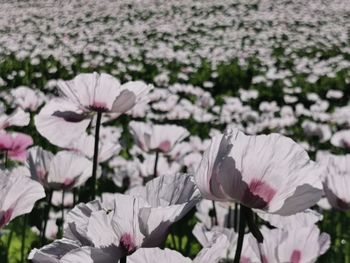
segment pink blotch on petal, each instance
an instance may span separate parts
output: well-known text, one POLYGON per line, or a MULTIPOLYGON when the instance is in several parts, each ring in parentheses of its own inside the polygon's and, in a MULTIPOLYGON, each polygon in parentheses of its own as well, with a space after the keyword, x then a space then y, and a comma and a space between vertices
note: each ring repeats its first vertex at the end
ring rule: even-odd
POLYGON ((160 143, 158 147, 162 152, 169 152, 171 147, 171 143, 168 141, 164 141, 160 143))
POLYGON ((36 168, 36 174, 38 178, 39 181, 43 183, 46 181, 47 173, 41 166, 37 165, 36 168))
POLYGON ((90 109, 96 111, 107 111, 108 109, 107 104, 103 102, 100 102, 94 101, 92 105, 90 105, 90 109))
POLYGON ((136 246, 134 240, 134 238, 128 233, 124 233, 126 234, 123 234, 120 240, 120 246, 125 249, 125 251, 129 254, 135 251, 136 250, 136 246))
POLYGON ((0 228, 1 228, 7 224, 10 220, 13 212, 13 209, 11 208, 5 211, 0 219, 0 228))
POLYGON ((74 185, 75 180, 70 178, 66 178, 63 183, 64 187, 65 188, 69 188, 73 185, 74 185))
POLYGON ((27 156, 26 149, 33 144, 33 141, 31 137, 25 134, 17 134, 13 139, 13 144, 10 150, 9 154, 12 159, 23 161, 25 160, 27 156))
POLYGON ((255 195, 260 197, 262 199, 268 204, 273 198, 276 193, 276 190, 271 187, 271 186, 264 182, 259 180, 254 179, 250 182, 249 187, 249 189, 251 193, 255 195))
POLYGON ((301 251, 299 250, 293 250, 290 260, 291 263, 300 263, 301 255, 301 251))
POLYGON ((264 255, 262 256, 261 257, 262 263, 269 263, 269 262, 266 256, 264 255))

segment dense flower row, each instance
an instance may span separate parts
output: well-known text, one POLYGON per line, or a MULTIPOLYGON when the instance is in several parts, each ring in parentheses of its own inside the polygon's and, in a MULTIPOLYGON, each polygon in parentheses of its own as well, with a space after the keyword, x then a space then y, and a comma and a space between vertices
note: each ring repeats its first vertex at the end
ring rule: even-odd
MULTIPOLYGON (((313 262, 330 247, 330 235, 321 232, 316 225, 323 217, 312 209, 317 204, 324 209, 326 201, 320 198, 326 197, 330 205, 337 209, 346 210, 350 208, 348 156, 335 155, 322 151, 318 151, 316 161, 312 161, 303 147, 288 137, 274 133, 267 135, 247 135, 235 127, 228 126, 224 133, 215 131, 211 139, 202 141, 199 137, 193 136, 184 128, 176 125, 147 123, 136 121, 129 122, 128 129, 135 142, 128 154, 132 159, 117 156, 123 150, 118 141, 124 131, 108 124, 117 123, 122 114, 134 115, 137 107, 165 107, 169 98, 161 95, 170 91, 155 88, 140 81, 128 82, 122 85, 113 76, 106 74, 91 73, 78 75, 72 80, 58 82, 59 96, 32 96, 29 105, 45 104, 33 118, 36 130, 52 144, 57 146, 53 153, 37 145, 27 149, 34 144, 31 136, 10 131, 12 126, 27 126, 31 117, 19 105, 11 115, 3 115, 0 148, 4 156, 4 169, 1 175, 1 190, 0 225, 3 229, 14 218, 30 212, 37 201, 46 196, 43 223, 38 229, 43 245, 47 239, 62 237, 43 247, 33 249, 28 256, 34 262, 158 262, 166 256, 175 262, 191 262, 192 260, 173 250, 162 249, 168 235, 173 236, 171 226, 185 216, 196 207, 197 224, 192 232, 203 247, 193 262, 216 262, 227 259, 239 262, 313 262), (123 193, 98 193, 98 182, 104 178, 112 178, 115 183, 124 189, 123 193), (54 213, 51 208, 54 203, 61 207, 61 216, 54 213), (265 222, 261 228, 256 223, 255 212, 265 222), (52 222, 61 217, 60 230, 52 222), (61 197, 53 196, 59 192, 61 197), (82 191, 88 192, 84 197, 82 191)), ((336 140, 337 132, 332 138, 336 147, 348 147, 346 137, 336 140)), ((204 91, 192 87, 188 90, 179 89, 180 92, 202 95, 204 91)), ((15 106, 21 103, 20 97, 10 96, 6 99, 15 106)), ((270 111, 271 105, 266 104, 266 109, 270 111)), ((208 94, 206 102, 211 100, 208 94)))

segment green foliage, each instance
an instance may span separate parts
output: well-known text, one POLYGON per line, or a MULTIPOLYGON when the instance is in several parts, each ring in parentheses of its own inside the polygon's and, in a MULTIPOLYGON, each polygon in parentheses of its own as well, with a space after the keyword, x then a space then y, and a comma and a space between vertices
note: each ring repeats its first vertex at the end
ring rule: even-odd
MULTIPOLYGON (((22 237, 23 226, 24 216, 21 217, 14 220, 2 231, 2 235, 0 239, 0 256, 1 262, 8 263, 17 263, 21 262, 22 237), (8 243, 10 245, 8 248, 8 243), (5 259, 8 258, 8 261, 5 259)), ((26 228, 24 256, 25 260, 29 252, 33 247, 34 244, 38 242, 38 238, 36 234, 31 229, 27 224, 26 228)), ((27 262, 27 260, 24 261, 27 262)))

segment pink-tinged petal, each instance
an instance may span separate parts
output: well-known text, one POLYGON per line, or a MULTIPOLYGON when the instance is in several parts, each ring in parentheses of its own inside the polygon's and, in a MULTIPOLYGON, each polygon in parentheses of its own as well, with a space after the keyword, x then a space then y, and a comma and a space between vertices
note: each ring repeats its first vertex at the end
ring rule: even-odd
POLYGON ((107 112, 108 110, 107 104, 103 102, 94 101, 93 100, 92 105, 89 106, 89 109, 93 110, 91 111, 103 112, 107 112))
POLYGON ((87 247, 82 247, 71 251, 66 254, 61 258, 59 262, 62 263, 94 263, 92 262, 100 263, 104 263, 119 262, 119 260, 122 256, 122 253, 116 248, 113 249, 115 250, 107 249, 101 249, 92 247, 88 247, 86 246, 87 247))
POLYGON ((59 259, 61 259, 65 254, 69 253, 69 252, 79 248, 79 246, 77 242, 67 239, 63 238, 63 239, 56 240, 52 243, 45 246, 39 249, 34 248, 29 254, 28 257, 29 260, 34 263, 57 263, 59 259))
POLYGON ((67 178, 65 179, 64 180, 63 185, 64 189, 69 189, 74 185, 75 181, 76 180, 71 178, 67 178))
POLYGON ((86 114, 80 110, 77 106, 64 100, 60 99, 51 100, 51 101, 43 107, 38 115, 36 115, 34 119, 36 128, 40 134, 48 140, 53 144, 61 147, 65 147, 69 145, 74 140, 80 137, 85 131, 91 121, 86 114))
POLYGON ((305 227, 316 224, 318 222, 322 220, 323 216, 319 213, 313 210, 309 209, 306 210, 289 216, 284 216, 273 214, 262 212, 258 212, 257 215, 266 221, 271 225, 278 228, 282 228, 286 229, 293 228, 305 227))
POLYGON ((103 247, 118 246, 118 237, 113 230, 112 225, 112 213, 107 214, 107 212, 103 210, 99 210, 101 211, 96 211, 92 212, 87 225, 86 234, 95 247, 103 247))
POLYGON ((114 77, 111 75, 103 73, 102 72, 99 76, 97 85, 95 89, 94 97, 93 102, 97 102, 103 104, 104 109, 111 111, 113 106, 113 103, 118 95, 120 94, 121 90, 121 86, 119 80, 114 77))
MULTIPOLYGON (((325 237, 329 235, 320 234, 320 231, 316 225, 312 225, 310 226, 276 230, 273 232, 277 232, 280 237, 284 236, 284 238, 281 238, 276 248, 278 257, 280 262, 291 262, 295 263, 304 262, 315 262, 320 255, 324 253, 327 248, 322 246, 327 239, 325 237)), ((269 238, 269 234, 265 232, 264 241, 269 238)), ((274 231, 270 230, 269 232, 274 231)))
POLYGON ((200 190, 208 198, 215 200, 238 201, 251 208, 258 208, 265 211, 282 215, 288 215, 303 211, 314 204, 322 197, 322 187, 320 181, 321 169, 310 160, 305 150, 289 138, 276 134, 252 136, 246 135, 236 129, 228 129, 223 136, 214 137, 211 146, 206 151, 195 177, 201 186, 201 177, 206 179, 206 187, 200 190), (219 142, 217 138, 222 138, 219 142))
POLYGON ((10 219, 6 218, 5 223, 20 215, 28 213, 31 211, 36 201, 46 196, 44 189, 41 184, 24 175, 16 173, 9 174, 11 175, 0 174, 0 177, 3 185, 2 190, 0 194, 0 198, 1 202, 0 211, 9 211, 7 215, 10 216, 10 219))
POLYGON ((208 247, 206 247, 201 250, 193 261, 193 263, 216 262, 218 262, 219 259, 221 259, 224 251, 227 251, 227 249, 230 244, 228 237, 225 235, 216 233, 217 237, 216 235, 211 241, 208 247))
POLYGON ((189 136, 189 132, 185 128, 175 125, 158 125, 139 122, 132 121, 129 125, 132 134, 136 142, 140 148, 146 151, 153 150, 159 150, 167 154, 175 145, 184 139, 189 136))
POLYGON ((124 84, 120 87, 120 92, 118 96, 116 97, 112 107, 112 112, 123 113, 128 111, 134 107, 136 103, 137 103, 143 100, 147 99, 147 94, 151 89, 152 87, 148 85, 141 81, 131 81, 124 84))
POLYGON ((329 154, 325 157, 326 169, 324 172, 324 180, 323 185, 325 194, 331 206, 337 209, 342 210, 346 210, 350 209, 350 195, 349 191, 350 183, 350 154, 344 155, 342 156, 329 154))
POLYGON ((171 147, 171 145, 170 141, 164 141, 160 143, 158 147, 161 151, 165 153, 170 151, 171 147))
POLYGON ((259 197, 265 201, 267 205, 269 204, 272 199, 275 195, 277 191, 274 189, 268 184, 264 182, 259 180, 254 179, 250 182, 249 187, 249 191, 254 195, 259 197))
POLYGON ((70 188, 82 185, 91 176, 92 162, 86 158, 80 155, 73 152, 65 151, 59 151, 53 158, 50 164, 47 180, 49 186, 56 189, 62 187, 66 189, 67 187, 70 188))
POLYGON ((291 263, 300 263, 301 257, 301 251, 299 250, 294 250, 292 253, 290 260, 291 263))
POLYGON ((97 86, 98 82, 99 74, 95 72, 93 73, 85 73, 77 75, 74 79, 66 81, 62 81, 62 80, 58 82, 58 87, 63 96, 67 99, 73 103, 82 107, 89 108, 89 106, 93 104, 93 102, 95 95, 95 90, 97 86))
POLYGON ((126 90, 123 90, 118 96, 113 103, 112 111, 118 113, 123 113, 128 111, 133 108, 136 103, 136 97, 134 93, 130 91, 126 90))
POLYGON ((14 137, 13 149, 17 150, 22 150, 26 149, 33 144, 33 140, 31 136, 25 134, 17 133, 14 137))
POLYGON ((12 216, 13 210, 13 208, 11 208, 7 209, 7 210, 3 212, 4 211, 0 211, 0 228, 1 228, 7 224, 10 220, 12 216))
POLYGON ((128 254, 130 254, 136 250, 136 246, 134 237, 129 233, 125 233, 121 235, 119 246, 128 254))
POLYGON ((30 118, 30 114, 23 111, 23 110, 19 108, 14 111, 14 112, 7 116, 0 117, 0 130, 12 126, 25 126, 29 124, 30 118))
POLYGON ((18 133, 13 136, 13 142, 11 147, 12 148, 8 150, 9 157, 13 160, 16 160, 24 162, 26 160, 27 156, 27 154, 26 149, 33 144, 33 141, 30 135, 22 134, 18 133))
POLYGON ((141 248, 131 255, 127 257, 127 262, 130 263, 156 263, 160 262, 175 263, 190 263, 193 261, 189 258, 187 258, 182 255, 178 252, 173 250, 167 249, 167 248, 163 250, 159 248, 141 248))
POLYGON ((7 150, 11 149, 13 141, 13 139, 11 135, 7 133, 0 133, 0 150, 7 150))

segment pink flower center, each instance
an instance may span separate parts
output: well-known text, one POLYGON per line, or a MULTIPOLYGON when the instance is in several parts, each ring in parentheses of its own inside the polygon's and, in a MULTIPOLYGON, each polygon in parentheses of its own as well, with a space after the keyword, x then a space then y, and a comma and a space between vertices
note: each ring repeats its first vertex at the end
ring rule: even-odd
POLYGON ((120 240, 120 246, 128 253, 126 254, 130 254, 135 251, 136 247, 134 240, 134 239, 130 234, 126 233, 124 234, 123 234, 120 240))
POLYGON ((290 260, 291 263, 299 263, 301 258, 301 254, 300 250, 293 250, 290 260))
POLYGON ((10 220, 13 212, 13 209, 11 208, 9 209, 4 212, 0 212, 1 217, 0 220, 0 228, 1 228, 7 224, 10 220))
POLYGON ((108 111, 108 109, 106 103, 102 102, 100 102, 94 101, 92 105, 89 106, 90 110, 102 112, 104 112, 108 111))
POLYGON ((262 263, 269 263, 269 262, 266 256, 264 255, 261 256, 262 263))
POLYGON ((39 181, 43 183, 47 182, 46 181, 47 173, 41 166, 37 165, 36 168, 36 173, 39 181))
POLYGON ((161 142, 159 146, 157 147, 163 152, 169 152, 171 147, 171 143, 167 140, 162 142, 161 142))
POLYGON ((276 193, 276 190, 274 189, 268 184, 264 182, 259 180, 254 179, 250 182, 249 187, 249 189, 252 194, 259 197, 264 200, 267 204, 271 201, 276 193))
POLYGON ((75 180, 70 178, 66 178, 63 183, 64 188, 70 188, 73 184, 74 186, 75 180))

